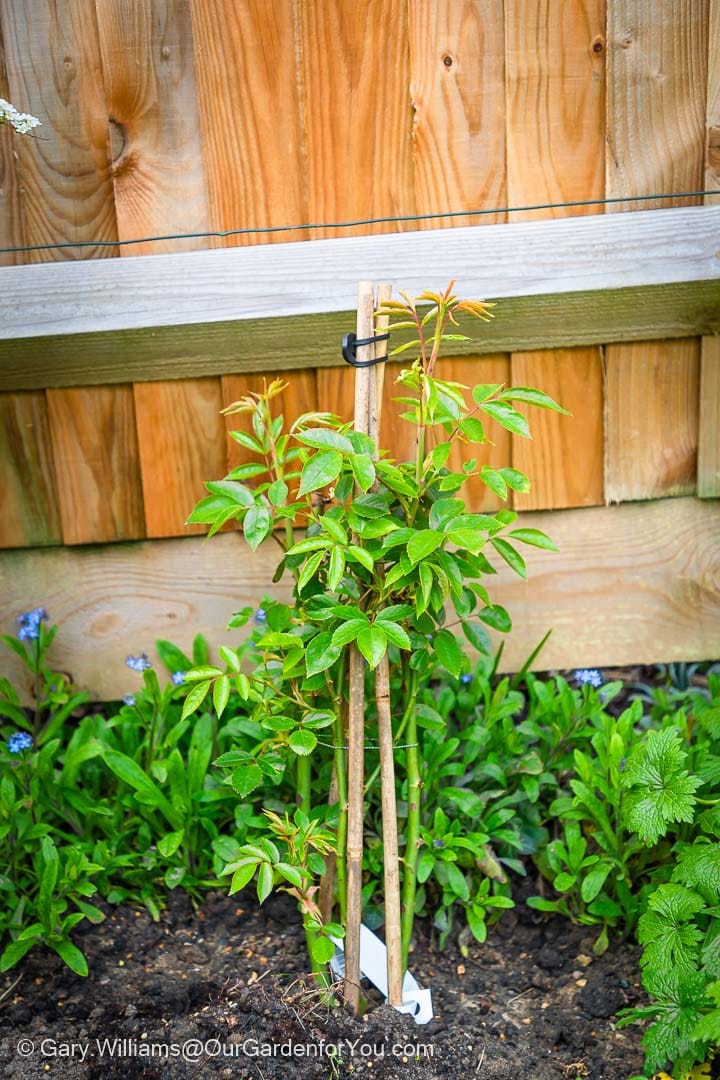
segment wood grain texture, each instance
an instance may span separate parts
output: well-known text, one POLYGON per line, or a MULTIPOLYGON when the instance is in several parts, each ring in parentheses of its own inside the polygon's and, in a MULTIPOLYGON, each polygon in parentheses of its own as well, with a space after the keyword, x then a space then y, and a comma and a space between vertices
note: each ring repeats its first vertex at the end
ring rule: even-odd
POLYGON ((135 384, 134 391, 147 537, 180 536, 208 531, 203 525, 184 525, 194 505, 207 494, 204 481, 222 478, 226 472, 225 428, 222 415, 221 387, 219 378, 199 378, 165 382, 135 384))
MULTIPOLYGON (((412 157, 407 0, 314 0, 310 3, 298 2, 306 146, 307 210, 310 222, 342 222, 415 213, 412 157)), ((396 231, 403 226, 391 222, 361 227, 363 234, 396 231)), ((374 275, 355 267, 354 279, 387 280, 382 269, 374 275)), ((338 235, 337 229, 313 230, 313 238, 338 235)))
POLYGON ((101 543, 144 538, 145 530, 139 456, 132 386, 118 386, 48 390, 47 395, 50 427, 56 471, 63 540, 65 544, 101 543))
MULTIPOLYGON (((301 113, 301 89, 298 81, 295 0, 191 0, 195 41, 195 58, 211 224, 215 230, 301 224, 307 220, 303 173, 303 133, 301 113)), ((260 238, 246 235, 215 241, 216 246, 241 245, 258 242, 271 243, 288 237, 269 234, 260 238)), ((294 240, 305 239, 305 232, 293 233, 294 240)))
MULTIPOLYGON (((112 154, 112 176, 119 238, 127 239, 207 230, 209 226, 193 60, 193 45, 190 0, 95 0, 112 154)), ((119 251, 124 255, 156 254, 165 251, 185 251, 209 246, 205 238, 132 245, 119 251)))
MULTIPOLYGON (((605 26, 606 0, 572 0, 558 5, 542 0, 505 0, 507 127, 507 179, 509 206, 519 206, 602 198, 604 194, 605 26)), ((594 206, 526 212, 512 215, 512 221, 583 214, 597 214, 600 208, 594 206)))
POLYGON ((92 242, 118 239, 110 167, 109 136, 94 6, 83 0, 67 0, 63 5, 45 0, 1 0, 0 6, 11 100, 23 111, 31 112, 43 122, 34 138, 16 140, 25 211, 25 231, 27 244, 88 242, 88 246, 27 253, 28 262, 45 262, 56 260, 103 258, 117 254, 116 249, 94 246, 92 242))
POLYGON ((716 280, 720 275, 720 206, 594 216, 450 230, 429 230, 408 234, 319 240, 304 244, 283 244, 116 259, 4 268, 0 307, 0 339, 263 318, 355 310, 357 280, 387 280, 415 295, 456 278, 458 294, 477 298, 525 296, 716 280))
MULTIPOLYGON (((709 0, 614 0, 608 6, 608 70, 606 194, 610 197, 632 196, 700 190, 705 174, 705 127, 709 0)), ((703 200, 669 199, 638 203, 622 202, 607 206, 608 213, 632 209, 654 209, 703 200)), ((717 40, 709 47, 717 51, 717 40)))
MULTIPOLYGON (((505 108, 503 0, 409 0, 410 57, 416 211, 421 214, 502 207, 508 203, 505 170, 505 108)), ((505 213, 473 218, 455 216, 445 223, 448 227, 506 221, 505 213)))
MULTIPOLYGON (((536 670, 714 659, 720 654, 720 571, 717 554, 720 538, 720 518, 716 503, 689 498, 521 515, 519 524, 544 529, 558 544, 559 554, 526 548, 529 582, 519 580, 498 560, 498 575, 488 582, 493 600, 506 605, 515 622, 502 656, 502 670, 517 671, 549 628, 554 631, 534 666, 536 670)), ((245 605, 257 606, 264 596, 289 598, 291 582, 270 583, 279 556, 275 545, 267 541, 253 556, 238 534, 219 535, 207 543, 198 538, 48 551, 8 552, 0 556, 0 630, 13 632, 16 614, 31 602, 44 603, 63 630, 53 647, 52 660, 100 699, 116 699, 139 685, 123 663, 125 655, 145 650, 162 670, 152 649, 156 638, 168 638, 187 650, 198 631, 213 644, 239 645, 247 631, 225 631, 229 615, 245 605)), ((22 684, 23 673, 9 654, 2 671, 22 684)))
POLYGON ((607 503, 693 493, 696 488, 700 345, 697 339, 679 342, 641 343, 608 346, 606 350, 606 413, 605 499, 607 503))
POLYGON ((709 205, 720 205, 720 0, 709 0, 710 8, 709 19, 706 123, 705 190, 718 191, 718 195, 706 196, 704 202, 709 205))
POLYGON ((600 348, 580 348, 512 354, 512 385, 538 387, 573 414, 569 416, 548 410, 519 406, 529 419, 532 441, 519 437, 513 438, 512 465, 526 474, 532 483, 530 493, 515 495, 515 508, 529 510, 600 505, 603 501, 603 466, 604 444, 603 417, 603 375, 600 348))
MULTIPOLYGON (((274 399, 273 416, 282 415, 284 419, 284 430, 288 429, 294 420, 303 413, 318 410, 316 371, 311 369, 304 371, 286 371, 272 372, 271 376, 257 375, 229 375, 222 378, 222 398, 223 408, 250 393, 260 393, 272 379, 282 379, 288 384, 281 396, 274 399)), ((227 471, 243 464, 258 461, 257 457, 234 441, 227 438, 227 471)), ((224 418, 227 433, 237 429, 252 434, 252 424, 248 414, 232 414, 224 418)), ((323 411, 328 411, 323 404, 323 411)))
POLYGON ((61 535, 55 475, 44 391, 0 394, 0 548, 41 546, 61 543, 61 535))
MULTIPOLYGON (((0 390, 101 384, 206 376, 263 370, 266 374, 292 369, 335 366, 340 362, 340 339, 353 323, 352 311, 335 313, 217 323, 44 337, 41 350, 33 337, 0 342, 0 390)), ((464 330, 472 339, 453 348, 458 356, 660 338, 678 338, 720 332, 720 280, 704 282, 502 299, 495 311, 497 317, 479 332, 476 320, 464 330)))
POLYGON ((697 484, 697 495, 704 498, 720 497, 720 337, 703 337, 701 347, 701 366, 697 484))
MULTIPOLYGON (((19 247, 25 245, 24 213, 18 171, 18 155, 15 141, 26 136, 19 136, 7 125, 1 125, 0 130, 0 247, 19 247)), ((2 25, 0 20, 0 97, 10 101, 11 97, 8 81, 2 25)), ((20 264, 25 261, 22 253, 14 252, 0 253, 0 266, 10 266, 20 264)))

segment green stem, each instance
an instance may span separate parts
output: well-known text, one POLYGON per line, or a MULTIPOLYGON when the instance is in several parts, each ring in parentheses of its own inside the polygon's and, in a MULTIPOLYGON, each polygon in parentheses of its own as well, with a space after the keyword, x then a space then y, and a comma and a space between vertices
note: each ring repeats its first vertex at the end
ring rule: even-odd
POLYGON ((336 709, 336 716, 334 730, 334 739, 335 743, 334 756, 338 794, 339 811, 336 847, 336 873, 340 911, 340 923, 345 926, 347 909, 345 857, 347 838, 347 791, 346 758, 344 742, 345 736, 342 719, 342 707, 336 709))
POLYGON ((417 724, 415 710, 415 699, 417 692, 417 673, 409 668, 408 661, 403 660, 404 676, 403 682, 406 688, 406 740, 408 744, 406 752, 407 802, 406 843, 404 861, 402 901, 402 948, 403 968, 407 969, 407 962, 413 927, 417 878, 417 868, 420 834, 420 803, 421 781, 417 740, 417 724))
MULTIPOLYGON (((309 816, 311 808, 311 768, 310 755, 297 757, 296 780, 297 791, 296 796, 297 805, 302 812, 309 816)), ((305 925, 306 944, 312 972, 321 984, 325 986, 327 978, 324 964, 318 963, 313 956, 313 945, 317 936, 316 931, 305 925)))

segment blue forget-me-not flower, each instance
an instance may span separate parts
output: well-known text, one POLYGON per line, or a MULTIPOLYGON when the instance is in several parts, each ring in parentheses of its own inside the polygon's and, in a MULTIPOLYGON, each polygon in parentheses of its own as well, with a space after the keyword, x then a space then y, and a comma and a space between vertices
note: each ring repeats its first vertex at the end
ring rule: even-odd
POLYGON ((574 672, 574 676, 577 682, 583 685, 589 685, 595 688, 600 688, 603 684, 603 679, 601 673, 595 669, 579 669, 574 672))
POLYGON ((18 731, 12 734, 7 741, 7 745, 8 751, 12 754, 17 754, 32 747, 32 739, 30 735, 25 732, 18 731))
POLYGON ((153 666, 146 653, 141 653, 139 657, 128 656, 125 662, 128 667, 133 670, 141 673, 153 666))
POLYGON ((48 621, 49 617, 47 611, 42 607, 38 607, 17 617, 17 621, 19 625, 18 640, 35 640, 39 637, 40 629, 40 625, 42 621, 48 621))
POLYGON ((181 671, 174 671, 171 676, 171 680, 174 685, 177 686, 184 684, 185 680, 185 672, 181 671))

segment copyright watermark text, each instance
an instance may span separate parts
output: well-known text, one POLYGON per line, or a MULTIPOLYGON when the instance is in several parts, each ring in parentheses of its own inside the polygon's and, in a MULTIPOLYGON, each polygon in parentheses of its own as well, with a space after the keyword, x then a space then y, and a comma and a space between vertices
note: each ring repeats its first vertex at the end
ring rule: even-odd
POLYGON ((238 1041, 194 1038, 177 1043, 131 1038, 103 1038, 81 1041, 61 1041, 51 1037, 35 1040, 23 1037, 15 1044, 18 1056, 28 1058, 36 1055, 45 1059, 85 1061, 89 1059, 141 1059, 198 1061, 211 1058, 333 1058, 337 1060, 395 1058, 412 1060, 433 1058, 433 1044, 409 1041, 390 1044, 360 1039, 320 1040, 305 1042, 290 1040, 275 1043, 250 1037, 238 1041))

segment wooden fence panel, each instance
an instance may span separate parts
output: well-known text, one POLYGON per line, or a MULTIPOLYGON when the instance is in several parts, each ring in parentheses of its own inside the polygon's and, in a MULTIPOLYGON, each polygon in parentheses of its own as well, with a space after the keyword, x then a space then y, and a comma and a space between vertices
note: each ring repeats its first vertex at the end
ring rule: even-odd
MULTIPOLYGON (((193 58, 193 47, 190 0, 95 0, 110 134, 114 194, 119 236, 124 239, 208 230, 208 217, 193 58)), ((206 238, 131 245, 120 249, 123 255, 155 254, 165 251, 207 248, 206 238)))
MULTIPOLYGON (((608 196, 617 197, 700 190, 703 182, 705 151, 705 127, 709 0, 613 0, 608 10, 608 87, 607 124, 608 144, 606 186, 608 196)), ((640 208, 651 209, 703 201, 683 199, 619 203, 607 207, 609 212, 640 208)))
MULTIPOLYGON (((498 575, 488 583, 494 600, 507 606, 515 622, 502 656, 503 671, 517 671, 550 627, 554 632, 532 667, 536 670, 592 665, 608 666, 717 658, 720 647, 720 594, 717 577, 717 552, 720 541, 720 517, 715 506, 696 499, 669 499, 612 507, 596 507, 521 516, 519 524, 545 529, 556 542, 559 553, 526 548, 529 582, 518 579, 498 558, 498 575)), ((220 642, 237 647, 247 636, 247 630, 226 631, 229 614, 246 605, 256 606, 265 594, 287 599, 291 582, 270 583, 278 558, 277 546, 268 540, 252 557, 237 533, 204 540, 196 538, 3 554, 0 564, 0 629, 15 631, 15 616, 31 604, 43 603, 62 630, 53 649, 53 661, 101 700, 117 699, 141 683, 122 663, 125 655, 143 650, 154 658, 154 640, 167 637, 187 650, 197 632, 206 634, 214 651, 220 642)), ((27 675, 9 652, 5 670, 27 692, 27 675)))
POLYGON ((128 384, 101 388, 81 388, 47 391, 48 409, 56 472, 64 544, 100 543, 143 538, 145 534, 143 499, 132 387, 128 384))
MULTIPOLYGON (((506 206, 507 196, 505 169, 505 108, 503 0, 409 0, 410 63, 416 202, 417 213, 424 214, 506 206)), ((473 217, 456 217, 424 223, 428 227, 472 225, 506 221, 507 214, 499 213, 473 217)))
POLYGON ((0 548, 55 545, 62 542, 54 468, 45 395, 43 391, 0 394, 0 548))
POLYGON ((695 492, 697 464, 700 343, 690 339, 685 341, 634 344, 608 347, 606 351, 606 430, 605 497, 607 502, 658 498, 695 492))
MULTIPOLYGON (((18 172, 17 149, 14 141, 25 136, 18 136, 7 124, 0 127, 0 191, 3 195, 0 199, 0 247, 20 247, 26 245, 22 199, 18 172)), ((12 100, 8 82, 2 26, 0 22, 0 96, 6 100, 12 100)), ((12 266, 24 263, 24 256, 17 252, 0 253, 0 266, 12 266)))
MULTIPOLYGON (((220 230, 305 223, 307 212, 304 187, 304 141, 301 112, 301 92, 297 62, 296 0, 192 0, 196 73, 212 229, 220 230)), ((307 238, 305 232, 238 236, 208 242, 206 246, 228 246, 307 238)), ((327 55, 320 62, 323 73, 332 67, 327 55)))
POLYGON ((49 4, 44 0, 1 0, 0 6, 11 100, 43 121, 37 137, 16 139, 24 198, 26 243, 37 244, 88 241, 88 246, 28 253, 27 262, 46 262, 50 260, 102 258, 117 254, 116 249, 93 246, 92 242, 118 239, 110 169, 108 128, 94 5, 84 0, 68 0, 63 5, 49 4))
POLYGON ((720 497, 720 337, 703 337, 701 353, 700 408, 699 416, 697 486, 697 495, 704 498, 720 497))
MULTIPOLYGON (((507 180, 509 205, 517 206, 603 198, 604 190, 605 124, 605 0, 574 0, 560 4, 549 4, 544 0, 505 0, 507 112, 507 180)), ((598 206, 513 213, 512 221, 599 212, 598 206)))
POLYGON ((720 204, 720 198, 720 0, 710 0, 710 8, 708 38, 708 65, 706 122, 705 190, 719 192, 713 196, 706 196, 705 200, 706 204, 720 204))
POLYGON ((522 438, 513 438, 513 465, 527 475, 532 483, 530 493, 515 495, 515 509, 530 510, 598 505, 603 503, 603 382, 601 350, 593 347, 539 352, 514 353, 512 359, 512 385, 538 387, 571 412, 571 417, 548 410, 520 407, 528 416, 533 441, 522 438))
POLYGON ((135 384, 134 389, 147 537, 181 536, 207 532, 207 526, 184 524, 194 506, 207 493, 203 482, 224 476, 226 471, 225 428, 222 415, 221 386, 219 377, 156 383, 135 384))
MULTIPOLYGON (((315 0, 298 4, 302 59, 301 76, 304 92, 308 213, 310 222, 336 222, 411 214, 415 207, 411 133, 411 117, 407 3, 403 0, 315 0)), ((403 225, 384 224, 361 227, 362 234, 395 231, 403 225)), ((335 236, 339 231, 330 227, 313 231, 313 238, 335 236)), ((342 235, 354 235, 358 230, 342 229, 342 235)))

